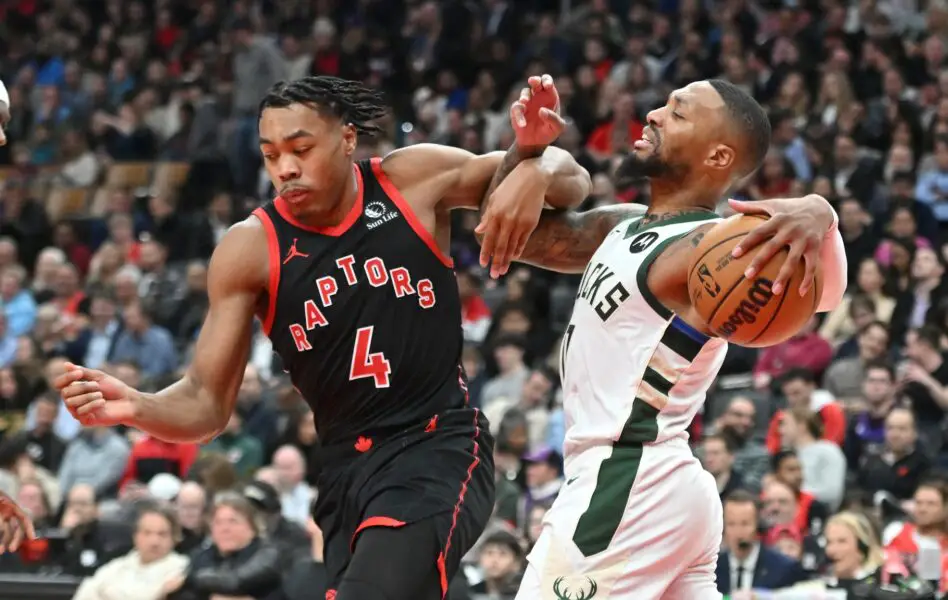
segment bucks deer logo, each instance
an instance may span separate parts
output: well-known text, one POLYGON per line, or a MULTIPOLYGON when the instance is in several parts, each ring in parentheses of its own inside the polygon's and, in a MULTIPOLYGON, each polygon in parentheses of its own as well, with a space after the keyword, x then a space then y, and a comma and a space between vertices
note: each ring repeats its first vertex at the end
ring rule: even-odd
POLYGON ((565 585, 566 577, 559 577, 554 581, 553 588, 553 592, 558 600, 591 600, 596 594, 598 590, 598 585, 591 577, 584 577, 583 585, 577 589, 572 590, 565 585))

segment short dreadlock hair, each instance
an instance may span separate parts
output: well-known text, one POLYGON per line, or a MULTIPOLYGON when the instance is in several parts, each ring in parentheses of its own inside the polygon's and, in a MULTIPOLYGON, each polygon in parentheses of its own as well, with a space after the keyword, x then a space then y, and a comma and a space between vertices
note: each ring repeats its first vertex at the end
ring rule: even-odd
POLYGON ((382 95, 358 82, 329 76, 309 76, 293 81, 280 81, 271 87, 259 105, 258 118, 266 108, 285 108, 293 104, 303 104, 333 115, 344 123, 352 125, 358 134, 372 136, 380 132, 381 128, 371 122, 385 115, 386 109, 382 95))
POLYGON ((758 169, 763 162, 771 144, 771 127, 767 114, 756 100, 744 90, 730 82, 718 78, 707 81, 718 93, 723 100, 728 118, 741 137, 748 155, 742 157, 739 163, 739 170, 742 177, 749 175, 758 169))

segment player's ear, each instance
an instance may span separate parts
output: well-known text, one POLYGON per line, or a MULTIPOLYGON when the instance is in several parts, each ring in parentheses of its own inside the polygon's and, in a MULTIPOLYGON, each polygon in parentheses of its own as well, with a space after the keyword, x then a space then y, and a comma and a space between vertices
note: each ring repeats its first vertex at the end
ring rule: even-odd
POLYGON ((352 156, 355 152, 357 140, 357 133, 355 127, 351 124, 348 123, 343 126, 343 147, 347 156, 352 156))
POLYGON ((712 148, 705 162, 706 165, 714 169, 724 170, 732 167, 736 159, 736 153, 732 147, 722 144, 718 144, 712 148))

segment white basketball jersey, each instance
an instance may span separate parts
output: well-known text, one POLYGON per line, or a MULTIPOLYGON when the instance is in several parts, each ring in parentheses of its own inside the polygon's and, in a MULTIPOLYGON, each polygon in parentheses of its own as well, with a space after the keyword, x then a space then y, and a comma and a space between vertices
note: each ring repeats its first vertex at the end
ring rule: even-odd
POLYGON ((641 216, 619 224, 611 231, 592 258, 583 275, 570 322, 564 334, 560 358, 566 426, 565 454, 573 455, 589 447, 615 443, 641 444, 665 441, 677 436, 687 439, 686 430, 699 410, 725 358, 727 344, 723 339, 709 337, 689 326, 659 302, 646 285, 648 271, 662 251, 671 243, 711 220, 720 220, 711 212, 687 213, 663 222, 641 225, 641 216))

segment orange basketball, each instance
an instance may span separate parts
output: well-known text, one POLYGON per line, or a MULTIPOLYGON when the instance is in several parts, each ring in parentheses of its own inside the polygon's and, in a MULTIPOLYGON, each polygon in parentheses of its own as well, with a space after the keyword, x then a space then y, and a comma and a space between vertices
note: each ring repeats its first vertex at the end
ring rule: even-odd
POLYGON ((730 256, 734 247, 767 216, 735 215, 719 223, 705 235, 695 250, 689 269, 688 284, 691 301, 699 315, 716 335, 736 344, 748 347, 761 347, 772 346, 797 334, 816 311, 822 288, 822 274, 818 267, 813 284, 805 296, 800 296, 799 288, 804 276, 804 263, 800 263, 780 295, 772 294, 772 285, 788 253, 786 248, 782 249, 750 280, 745 279, 744 272, 756 254, 757 247, 739 258, 730 256))

